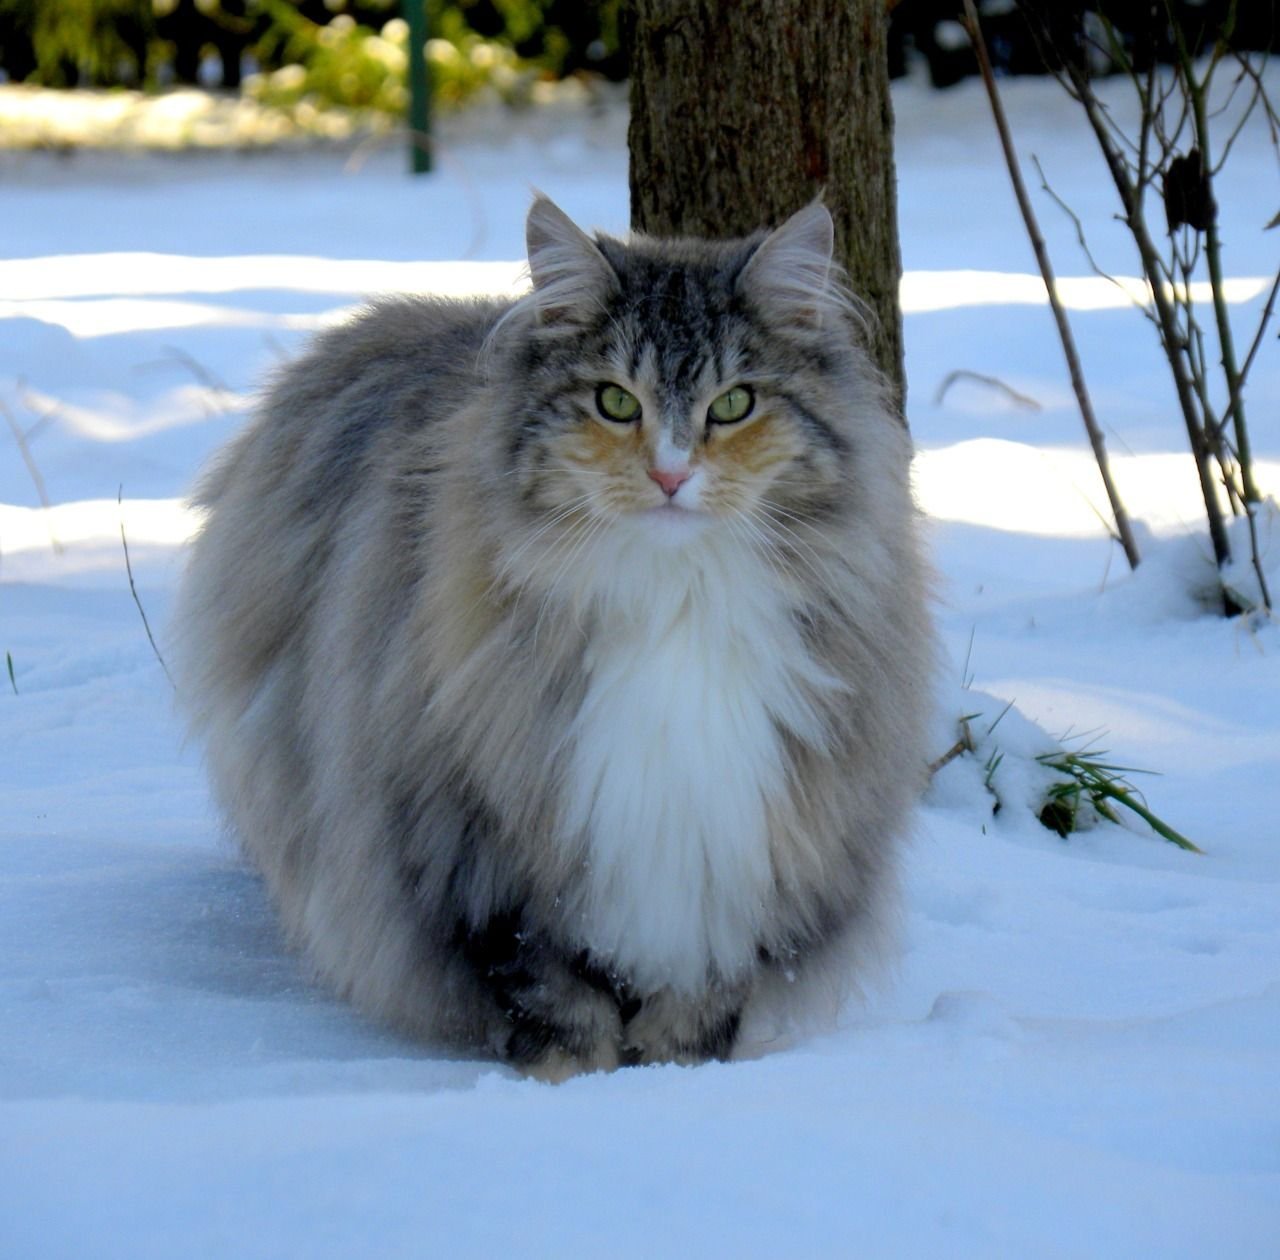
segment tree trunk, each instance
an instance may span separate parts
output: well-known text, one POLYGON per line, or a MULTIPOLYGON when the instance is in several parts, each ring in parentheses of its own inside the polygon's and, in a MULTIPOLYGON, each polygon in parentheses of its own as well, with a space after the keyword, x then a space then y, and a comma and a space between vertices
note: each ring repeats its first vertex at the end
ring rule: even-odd
POLYGON ((886 45, 888 21, 885 0, 632 0, 630 175, 632 228, 652 234, 732 237, 775 225, 822 193, 838 231, 836 253, 846 267, 852 289, 871 309, 866 348, 903 399, 905 395, 898 286, 901 274, 886 45))

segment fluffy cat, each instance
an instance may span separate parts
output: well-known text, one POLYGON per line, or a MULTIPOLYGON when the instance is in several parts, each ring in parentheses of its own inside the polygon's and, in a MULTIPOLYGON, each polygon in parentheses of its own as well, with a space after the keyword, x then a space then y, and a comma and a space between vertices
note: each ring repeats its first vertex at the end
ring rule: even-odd
POLYGON ((532 291, 518 302, 391 299, 321 337, 275 381, 258 416, 207 475, 198 498, 207 512, 179 601, 182 692, 207 748, 216 793, 249 857, 264 875, 291 938, 335 988, 366 1011, 418 1036, 485 1052, 547 1077, 632 1063, 729 1057, 745 1015, 846 946, 871 940, 891 891, 895 853, 924 774, 922 738, 932 652, 908 476, 910 439, 857 343, 856 312, 832 261, 832 219, 815 203, 768 235, 727 242, 587 237, 551 201, 536 199, 526 222, 532 291))

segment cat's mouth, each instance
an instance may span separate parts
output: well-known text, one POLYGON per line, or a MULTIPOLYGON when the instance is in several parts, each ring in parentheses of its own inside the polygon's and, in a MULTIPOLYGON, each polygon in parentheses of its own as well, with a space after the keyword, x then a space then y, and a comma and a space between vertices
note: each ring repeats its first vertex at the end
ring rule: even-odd
POLYGON ((711 520, 710 514, 703 508, 692 506, 685 506, 673 501, 640 510, 634 514, 633 520, 649 540, 668 545, 679 545, 700 535, 711 520))
POLYGON ((676 499, 640 510, 638 515, 644 519, 670 522, 706 520, 710 514, 700 505, 679 503, 676 499))

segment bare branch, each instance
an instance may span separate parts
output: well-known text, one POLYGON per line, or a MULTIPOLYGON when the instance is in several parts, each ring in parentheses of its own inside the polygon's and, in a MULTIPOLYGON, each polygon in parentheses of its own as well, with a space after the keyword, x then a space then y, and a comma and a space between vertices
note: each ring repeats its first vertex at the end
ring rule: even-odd
MULTIPOLYGON (((1224 167, 1232 149, 1260 103, 1267 101, 1260 76, 1253 79, 1253 87, 1249 98, 1242 111, 1239 119, 1225 141, 1217 163, 1210 170, 1211 176, 1216 176, 1224 167)), ((1228 101, 1234 98, 1238 86, 1246 77, 1242 74, 1237 78, 1228 101)))
POLYGON ((47 406, 40 406, 26 388, 25 379, 19 378, 16 383, 16 391, 24 407, 36 417, 35 422, 25 428, 24 435, 28 442, 32 439, 47 425, 59 417, 60 412, 56 404, 47 406))
POLYGON ((1280 272, 1278 272, 1273 282, 1253 340, 1239 373, 1239 380, 1242 388, 1251 367, 1274 309, 1278 291, 1280 291, 1280 272))
MULTIPOLYGON (((1257 67, 1243 55, 1239 55, 1238 60, 1243 74, 1253 79, 1259 92, 1259 103, 1268 122, 1273 147, 1280 147, 1280 114, 1272 104, 1268 95, 1263 86, 1261 69, 1257 67)), ((1264 64, 1267 58, 1263 57, 1259 60, 1264 64)))
MULTIPOLYGON (((1226 303, 1217 220, 1215 215, 1210 217, 1204 231, 1204 245, 1223 372, 1227 383, 1229 400, 1227 410, 1232 419, 1243 494, 1247 502, 1259 502, 1261 497, 1253 478, 1252 458, 1228 309, 1226 303)), ((1212 169, 1209 128, 1206 113, 1207 84, 1215 62, 1211 63, 1205 79, 1197 81, 1194 66, 1181 27, 1175 22, 1173 26, 1178 67, 1184 83, 1193 118, 1194 136, 1207 173, 1212 169)))
POLYGON ((1183 341, 1178 326, 1174 304, 1164 284, 1168 271, 1150 235, 1142 210, 1141 187, 1135 184, 1131 169, 1113 139, 1110 127, 1091 83, 1077 68, 1068 65, 1082 107, 1094 133, 1121 201, 1125 221, 1134 239, 1151 291, 1162 343, 1171 371, 1196 468, 1216 561, 1220 567, 1229 561, 1231 554, 1220 505, 1209 469, 1210 452, 1199 414, 1195 394, 1179 349, 1183 341))
MULTIPOLYGON (((1246 76, 1242 73, 1238 73, 1233 80, 1227 95, 1219 106, 1209 111, 1207 116, 1211 121, 1227 115, 1246 76)), ((1236 54, 1238 61, 1240 54, 1236 54)))
POLYGON ((974 0, 964 0, 966 26, 976 54, 1017 202, 1043 279, 1083 421, 1112 510, 1117 532, 1131 569, 1140 563, 1140 554, 1129 523, 1127 512, 1112 478, 1103 435, 1095 417, 1068 320, 1057 294, 1054 277, 1047 250, 1020 172, 1016 153, 982 33, 974 0))
POLYGON ((1085 43, 1103 53, 1128 77, 1141 98, 1143 94, 1143 83, 1136 68, 1111 20, 1101 13, 1095 14, 1105 36, 1105 45, 1091 37, 1086 36, 1085 43))
POLYGON ((1156 82, 1156 63, 1153 57, 1147 73, 1145 82, 1139 89, 1140 113, 1138 176, 1140 184, 1146 181, 1150 162, 1150 148, 1155 111, 1151 108, 1156 82))
POLYGON ((54 533, 50 519, 51 505, 42 473, 31 450, 29 441, 30 433, 35 429, 24 432, 7 405, 0 401, 0 409, 4 415, 36 491, 44 515, 51 546, 56 554, 62 554, 63 546, 54 533))
POLYGON ((1019 392, 998 378, 965 369, 956 369, 947 374, 941 383, 935 395, 934 401, 935 405, 941 405, 951 386, 961 379, 973 380, 990 386, 1002 392, 1016 405, 1024 409, 1038 412, 1042 410, 1042 406, 1037 400, 1019 392))
POLYGON ((179 362, 201 383, 214 392, 228 394, 233 392, 219 377, 188 352, 177 346, 164 346, 166 355, 179 362))
POLYGON ((1257 579, 1264 608, 1269 612, 1274 608, 1270 594, 1264 568, 1261 559, 1261 549, 1257 531, 1256 514, 1260 504, 1248 504, 1246 512, 1251 543, 1252 565, 1257 579))
MULTIPOLYGON (((131 594, 141 617, 145 632, 153 652, 171 686, 176 692, 176 684, 158 647, 136 587, 124 525, 123 512, 121 512, 120 529, 122 544, 131 594)), ((121 484, 118 491, 118 505, 122 507, 123 488, 121 484)))
MULTIPOLYGON (((1268 93, 1260 64, 1229 46, 1240 0, 1232 0, 1208 56, 1192 58, 1183 6, 1178 0, 1161 0, 1159 7, 1173 41, 1172 71, 1159 70, 1155 57, 1140 72, 1115 27, 1104 19, 1089 47, 1104 48, 1112 62, 1126 74, 1140 107, 1135 130, 1126 131, 1095 87, 1086 61, 1067 58, 1057 78, 1085 113, 1118 194, 1125 222, 1137 248, 1150 295, 1143 312, 1155 323, 1172 376, 1198 477, 1218 566, 1231 559, 1220 494, 1225 493, 1232 510, 1248 515, 1253 562, 1267 609, 1271 601, 1262 570, 1255 517, 1258 500, 1242 393, 1280 295, 1280 273, 1273 281, 1242 366, 1238 368, 1224 285, 1222 247, 1213 199, 1213 182, 1260 111, 1274 151, 1280 156, 1280 117, 1268 93), (1207 270, 1213 310, 1213 325, 1202 326, 1192 287, 1201 265, 1207 270), (1148 187, 1155 187, 1168 222, 1168 234, 1147 220, 1144 202, 1148 187), (1180 186, 1196 192, 1196 207, 1182 206, 1170 177, 1185 175, 1205 183, 1180 186), (1219 105, 1209 99, 1230 61, 1238 67, 1219 105), (1213 380, 1220 364, 1228 398, 1222 415, 1215 406, 1213 380), (1210 144, 1210 122, 1221 119, 1226 136, 1219 153, 1210 144), (1193 150, 1200 155, 1200 166, 1173 167, 1175 159, 1186 159, 1193 150)), ((1091 256, 1080 221, 1039 172, 1043 188, 1072 219, 1081 245, 1096 275, 1106 275, 1091 256)), ((1223 610, 1230 614, 1248 607, 1223 586, 1223 610)), ((1023 12, 1038 7, 1030 0, 1018 0, 1023 12)))
POLYGON ((1070 219, 1075 229, 1077 240, 1094 275, 1107 281, 1119 289, 1132 304, 1149 318, 1154 319, 1154 315, 1149 305, 1138 301, 1129 290, 1114 276, 1101 267, 1092 253, 1080 219, 1072 208, 1053 188, 1049 183, 1038 158, 1033 154, 1031 160, 1039 176, 1041 189, 1049 196, 1070 219))

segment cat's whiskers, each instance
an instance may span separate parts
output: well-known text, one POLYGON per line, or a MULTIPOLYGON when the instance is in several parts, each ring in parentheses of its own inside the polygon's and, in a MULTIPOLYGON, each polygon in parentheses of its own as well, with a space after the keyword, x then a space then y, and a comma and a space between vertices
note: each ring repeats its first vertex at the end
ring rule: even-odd
POLYGON ((820 587, 829 586, 833 579, 833 570, 829 560, 784 523, 774 518, 766 516, 760 519, 762 527, 771 530, 780 550, 785 550, 788 556, 794 558, 795 562, 802 566, 820 587))
POLYGON ((830 576, 819 553, 784 522, 770 515, 766 505, 760 504, 750 509, 747 514, 754 528, 761 531, 770 538, 776 550, 785 551, 799 564, 803 566, 818 585, 824 588, 829 582, 830 576))
POLYGON ((747 549, 760 557, 773 573, 780 587, 786 587, 786 577, 774 554, 775 549, 766 536, 753 526, 745 515, 737 515, 724 518, 731 534, 745 545, 747 549))
POLYGON ((811 559, 798 550, 791 539, 777 533, 774 527, 758 519, 754 523, 754 527, 769 535, 774 551, 783 557, 784 563, 805 574, 806 580, 815 584, 821 589, 829 585, 830 577, 819 569, 811 559))
POLYGON ((573 533, 562 543, 568 547, 565 556, 549 582, 535 620, 531 650, 535 655, 542 621, 559 584, 576 558, 583 552, 588 544, 610 520, 605 514, 599 514, 576 524, 573 533))
POLYGON ((802 514, 786 508, 773 501, 765 500, 760 504, 764 509, 771 513, 813 529, 818 529, 818 519, 811 514, 802 514))
POLYGON ((819 538, 823 537, 823 533, 815 517, 798 514, 776 503, 765 500, 756 505, 772 525, 783 531, 796 545, 804 548, 819 564, 823 563, 823 558, 814 546, 799 534, 798 528, 802 528, 819 538))
MULTIPOLYGON (((560 535, 548 541, 541 562, 528 564, 526 573, 512 584, 515 594, 510 613, 512 621, 518 616, 521 602, 526 592, 534 585, 539 573, 556 561, 558 553, 564 548, 568 552, 555 571, 547 590, 548 594, 558 580, 566 562, 571 561, 575 545, 596 522, 607 518, 607 514, 590 510, 599 497, 590 493, 575 510, 576 517, 560 535)), ((535 623, 535 640, 537 623, 541 618, 546 599, 545 595, 535 623)))
MULTIPOLYGON (((520 576, 513 573, 520 559, 550 530, 578 514, 584 521, 589 519, 588 509, 597 496, 595 491, 588 491, 562 505, 509 555, 504 558, 488 584, 471 605, 472 610, 490 602, 499 588, 504 586, 515 595, 510 610, 510 617, 517 615, 521 600, 533 577, 532 571, 520 576)), ((552 539, 549 546, 553 553, 563 540, 552 539)), ((568 528, 571 534, 580 522, 573 522, 568 528)))
POLYGON ((799 576, 791 565, 791 557, 782 540, 765 528, 748 513, 741 518, 743 528, 754 540, 759 551, 767 560, 776 579, 779 590, 790 593, 795 590, 799 576))
MULTIPOLYGON (((482 599, 489 597, 495 589, 509 577, 518 561, 530 547, 534 545, 546 532, 576 513, 580 513, 598 497, 594 490, 589 490, 563 504, 510 554, 505 557, 495 572, 493 579, 482 595, 482 599)), ((516 582, 517 587, 524 584, 516 582)))

